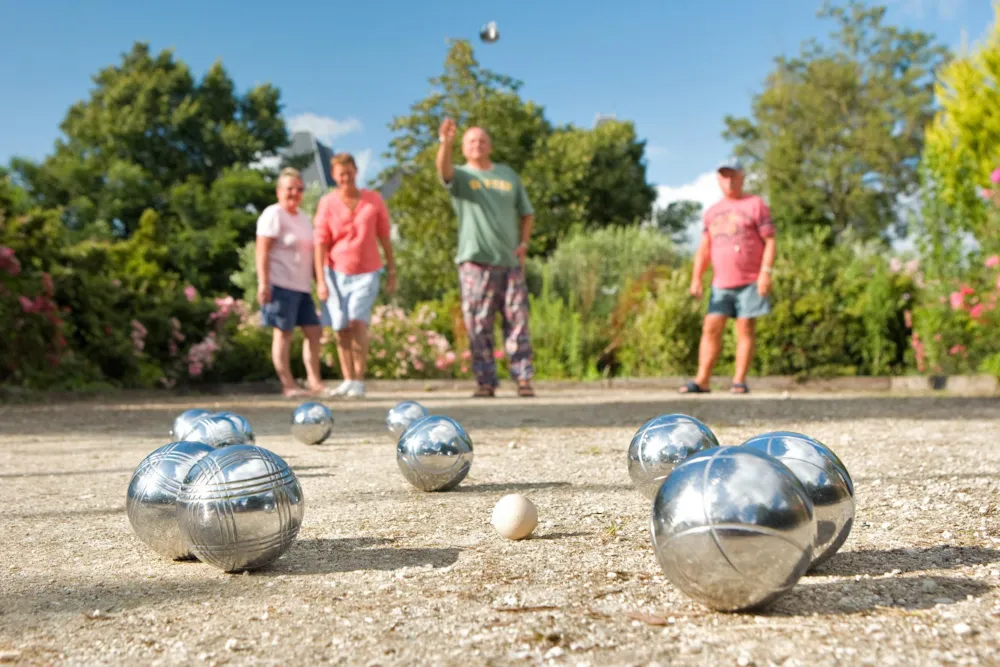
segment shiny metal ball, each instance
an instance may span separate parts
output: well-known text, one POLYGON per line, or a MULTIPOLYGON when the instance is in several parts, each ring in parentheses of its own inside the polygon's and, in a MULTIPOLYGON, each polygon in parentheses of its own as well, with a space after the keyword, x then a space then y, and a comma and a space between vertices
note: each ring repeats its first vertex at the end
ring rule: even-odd
POLYGON ((298 441, 308 445, 316 445, 322 443, 332 433, 334 420, 331 410, 326 406, 317 402, 307 402, 298 406, 293 413, 291 430, 292 434, 298 441))
POLYGON ((209 411, 199 408, 192 408, 183 412, 175 418, 170 433, 170 437, 177 441, 183 441, 194 425, 201 417, 211 414, 209 411))
POLYGON ((126 512, 132 528, 141 541, 157 553, 167 558, 180 560, 192 558, 189 548, 182 538, 177 520, 176 502, 186 476, 195 463, 214 450, 211 446, 198 442, 178 441, 159 447, 144 458, 135 469, 128 485, 126 497, 126 512))
POLYGON ((255 433, 253 428, 249 421, 241 415, 230 411, 214 412, 214 416, 230 420, 234 425, 238 431, 244 435, 244 442, 240 444, 255 444, 255 433))
POLYGON ((854 486, 847 469, 834 452, 818 440, 799 433, 780 431, 758 435, 744 442, 742 446, 756 449, 777 458, 792 471, 803 485, 813 504, 817 523, 812 566, 816 567, 832 557, 846 541, 852 527, 855 511, 854 486))
POLYGON ((389 430, 397 440, 408 427, 415 421, 429 415, 427 409, 417 402, 411 401, 404 401, 399 403, 389 410, 386 419, 386 425, 389 430))
POLYGON ((424 491, 444 491, 453 489, 468 475, 473 459, 473 448, 471 439, 463 427, 456 421, 445 416, 431 415, 414 422, 402 435, 397 444, 397 463, 404 477, 415 487, 424 491))
POLYGON ((226 415, 210 414, 198 420, 187 435, 186 440, 200 442, 215 448, 244 444, 252 444, 254 437, 252 433, 248 434, 244 425, 226 415))
POLYGON ((181 533, 195 556, 200 560, 228 572, 256 569, 268 565, 280 557, 293 543, 300 529, 304 512, 304 501, 301 487, 295 474, 281 457, 264 448, 250 445, 234 445, 214 450, 196 463, 191 469, 177 499, 177 516, 181 533))
POLYGON ((650 419, 637 431, 630 444, 628 452, 628 472, 635 487, 645 496, 652 499, 662 482, 679 463, 695 453, 719 445, 717 438, 708 426, 692 416, 680 414, 667 414, 650 419))
POLYGON ((660 487, 653 501, 651 520, 652 543, 661 567, 673 585, 710 608, 721 611, 743 610, 763 606, 791 588, 810 566, 816 525, 811 501, 802 485, 791 471, 775 458, 749 447, 718 447, 694 454, 677 466, 660 487))
POLYGON ((499 38, 499 34, 497 25, 495 21, 490 21, 481 28, 480 33, 480 40, 486 43, 495 43, 499 38))

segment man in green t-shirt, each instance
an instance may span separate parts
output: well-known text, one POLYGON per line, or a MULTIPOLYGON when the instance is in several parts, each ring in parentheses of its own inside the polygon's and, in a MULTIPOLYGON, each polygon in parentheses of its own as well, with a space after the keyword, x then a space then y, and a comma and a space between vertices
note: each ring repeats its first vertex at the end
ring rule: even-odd
POLYGON ((518 381, 518 396, 534 396, 530 381, 533 376, 532 353, 528 323, 528 296, 524 275, 524 264, 531 233, 534 211, 517 173, 506 165, 493 163, 490 159, 491 142, 489 136, 482 128, 472 127, 463 134, 462 151, 467 163, 455 167, 452 163, 453 146, 457 127, 452 119, 445 119, 439 130, 440 145, 437 154, 436 165, 439 176, 450 193, 458 221, 458 248, 455 261, 458 266, 463 316, 469 334, 474 373, 478 384, 474 397, 493 397, 498 383, 494 350, 494 320, 497 312, 502 313, 505 344, 511 375, 518 381))

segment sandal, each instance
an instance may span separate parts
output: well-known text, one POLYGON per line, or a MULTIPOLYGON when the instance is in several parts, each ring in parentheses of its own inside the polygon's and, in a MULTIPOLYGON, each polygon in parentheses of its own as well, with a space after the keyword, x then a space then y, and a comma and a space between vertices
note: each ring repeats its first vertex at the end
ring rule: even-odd
POLYGON ((519 384, 518 389, 518 397, 534 397, 535 393, 533 389, 530 384, 524 383, 526 384, 519 384))
POLYGON ((746 394, 750 393, 747 383, 733 383, 731 387, 731 393, 736 394, 746 394))
POLYGON ((476 398, 490 398, 495 397, 495 390, 493 387, 482 385, 480 385, 471 397, 476 398))
POLYGON ((694 381, 693 380, 687 382, 685 386, 681 387, 678 391, 680 394, 685 394, 711 393, 711 388, 703 388, 694 381))

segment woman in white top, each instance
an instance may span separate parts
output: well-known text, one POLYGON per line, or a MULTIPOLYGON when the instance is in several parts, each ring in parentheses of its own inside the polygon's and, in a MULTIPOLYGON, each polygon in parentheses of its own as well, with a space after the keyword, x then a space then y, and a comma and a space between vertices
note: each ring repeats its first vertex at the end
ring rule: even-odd
POLYGON ((278 202, 266 208, 258 218, 256 232, 256 261, 258 280, 257 300, 261 307, 263 325, 273 327, 272 360, 286 397, 321 393, 324 388, 320 378, 320 321, 312 298, 313 268, 313 229, 309 217, 299 209, 304 188, 300 171, 286 167, 280 173, 276 189, 278 202), (305 337, 303 357, 308 377, 308 392, 299 388, 290 370, 289 356, 294 330, 297 326, 301 328, 305 337))

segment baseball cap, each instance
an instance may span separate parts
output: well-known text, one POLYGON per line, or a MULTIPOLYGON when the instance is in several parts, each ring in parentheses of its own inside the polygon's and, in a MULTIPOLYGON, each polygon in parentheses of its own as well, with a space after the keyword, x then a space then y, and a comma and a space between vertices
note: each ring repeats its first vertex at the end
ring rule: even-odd
POLYGON ((734 156, 729 156, 717 165, 717 171, 721 171, 723 169, 728 169, 736 171, 744 171, 743 166, 741 161, 734 156))

